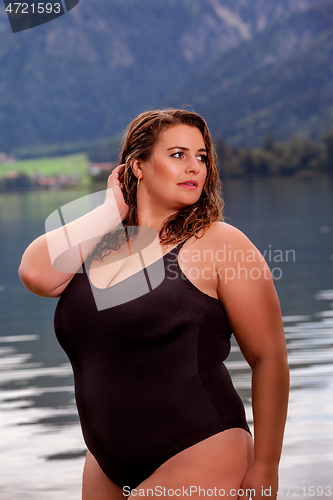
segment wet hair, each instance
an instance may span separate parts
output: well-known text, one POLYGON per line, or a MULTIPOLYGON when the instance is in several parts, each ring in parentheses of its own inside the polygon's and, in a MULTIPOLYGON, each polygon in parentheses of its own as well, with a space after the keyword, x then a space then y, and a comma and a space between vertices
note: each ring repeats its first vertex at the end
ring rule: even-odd
POLYGON ((127 230, 127 237, 124 231, 114 230, 106 234, 97 245, 93 253, 95 258, 101 260, 113 250, 117 250, 126 239, 133 236, 138 225, 137 204, 136 192, 137 188, 137 180, 130 165, 137 159, 148 161, 152 156, 161 134, 167 129, 180 124, 198 128, 202 135, 207 153, 207 174, 204 186, 199 200, 195 203, 182 209, 168 217, 164 222, 159 231, 160 242, 166 244, 177 244, 188 239, 193 236, 200 237, 213 221, 222 220, 223 209, 224 205, 221 192, 222 188, 219 173, 217 158, 206 122, 199 114, 185 110, 169 108, 144 112, 135 118, 130 124, 126 132, 123 146, 119 158, 119 164, 125 164, 125 171, 121 180, 124 199, 129 208, 128 213, 122 224, 127 230))

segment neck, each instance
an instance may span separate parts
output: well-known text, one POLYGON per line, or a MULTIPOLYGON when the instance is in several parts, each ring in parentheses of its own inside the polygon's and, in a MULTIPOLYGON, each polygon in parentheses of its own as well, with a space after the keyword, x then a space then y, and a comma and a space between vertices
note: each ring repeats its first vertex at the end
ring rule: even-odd
POLYGON ((138 207, 138 218, 139 226, 142 226, 154 228, 158 232, 159 232, 165 221, 171 214, 175 212, 166 212, 160 211, 162 212, 146 210, 141 210, 140 211, 138 207))
POLYGON ((139 226, 142 226, 154 228, 158 232, 159 232, 165 220, 173 214, 177 212, 177 210, 165 209, 167 208, 154 203, 154 204, 147 200, 143 201, 138 195, 137 203, 137 207, 138 219, 139 226))

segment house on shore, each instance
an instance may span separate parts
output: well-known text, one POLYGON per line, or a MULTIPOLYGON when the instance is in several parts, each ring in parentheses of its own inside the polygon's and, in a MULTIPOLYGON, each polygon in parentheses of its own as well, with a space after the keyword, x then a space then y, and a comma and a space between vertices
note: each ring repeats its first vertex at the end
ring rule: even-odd
POLYGON ((106 182, 108 177, 112 171, 117 165, 117 162, 106 162, 98 163, 94 162, 96 163, 91 163, 89 169, 89 174, 93 182, 106 182))

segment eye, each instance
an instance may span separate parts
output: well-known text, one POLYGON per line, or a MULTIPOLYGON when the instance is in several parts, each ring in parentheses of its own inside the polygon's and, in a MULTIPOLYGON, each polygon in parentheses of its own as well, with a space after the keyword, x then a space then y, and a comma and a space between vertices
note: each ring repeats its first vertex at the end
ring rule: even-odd
POLYGON ((200 161, 205 164, 207 164, 207 155, 203 154, 202 155, 198 155, 197 157, 199 160, 200 161))
POLYGON ((180 151, 181 152, 177 152, 171 155, 172 156, 176 158, 182 158, 184 155, 184 153, 180 151))

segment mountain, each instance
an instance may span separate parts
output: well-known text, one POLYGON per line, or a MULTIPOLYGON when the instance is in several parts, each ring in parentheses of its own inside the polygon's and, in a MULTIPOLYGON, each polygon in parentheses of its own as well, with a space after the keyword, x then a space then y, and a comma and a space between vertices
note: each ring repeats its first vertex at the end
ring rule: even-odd
POLYGON ((280 21, 253 36, 250 40, 220 56, 199 75, 182 85, 163 100, 162 105, 181 106, 188 102, 194 109, 205 117, 214 135, 221 136, 231 144, 249 147, 261 146, 265 135, 270 131, 278 141, 287 140, 293 132, 319 140, 333 125, 333 4, 331 3, 304 11, 295 13, 288 18, 280 21))
POLYGON ((318 0, 164 0, 160 2, 153 0, 82 0, 70 13, 42 26, 14 34, 10 32, 4 5, 0 4, 0 150, 9 153, 40 153, 82 150, 83 145, 121 132, 134 115, 162 99, 171 91, 197 74, 203 74, 204 68, 221 54, 233 50, 241 44, 247 45, 260 32, 278 19, 285 19, 293 12, 300 12, 318 3, 318 0))

